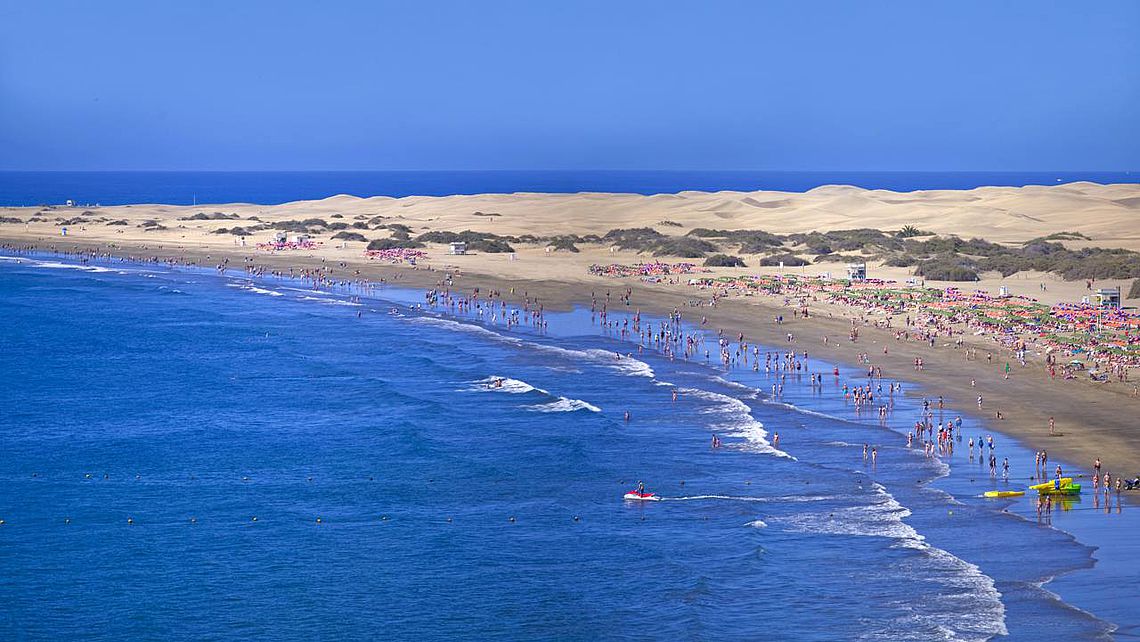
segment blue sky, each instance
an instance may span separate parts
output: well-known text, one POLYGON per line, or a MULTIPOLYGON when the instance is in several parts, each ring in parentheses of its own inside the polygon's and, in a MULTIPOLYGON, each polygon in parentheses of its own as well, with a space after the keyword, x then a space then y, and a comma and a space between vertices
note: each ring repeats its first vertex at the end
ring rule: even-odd
POLYGON ((951 2, 672 2, 668 1, 394 2, 80 2, 0 0, 0 169, 773 169, 800 170, 1140 170, 1140 2, 957 1, 951 2))

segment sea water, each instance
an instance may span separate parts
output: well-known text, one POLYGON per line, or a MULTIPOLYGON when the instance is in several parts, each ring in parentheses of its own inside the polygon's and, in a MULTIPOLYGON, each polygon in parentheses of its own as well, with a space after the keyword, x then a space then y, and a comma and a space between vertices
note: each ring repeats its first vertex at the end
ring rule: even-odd
MULTIPOLYGON (((586 310, 546 315, 548 327, 506 326, 501 319, 426 306, 422 293, 408 290, 329 291, 294 282, 112 261, 83 265, 65 259, 22 256, 0 258, 0 309, 4 310, 0 398, 0 636, 9 639, 452 639, 456 638, 908 640, 1093 639, 1134 623, 1123 607, 1098 617, 1096 590, 1074 581, 1062 597, 1046 581, 1095 573, 1092 548, 1034 518, 1026 504, 993 503, 976 495, 997 485, 960 449, 949 466, 906 447, 902 433, 921 413, 921 392, 904 386, 887 421, 858 416, 841 399, 840 382, 865 383, 861 369, 845 365, 819 389, 790 374, 778 399, 770 394, 775 374, 717 370, 702 358, 672 360, 612 335, 586 310), (664 499, 650 504, 622 501, 640 479, 664 499), (863 443, 878 446, 877 467, 862 460, 863 443)), ((830 373, 833 361, 810 354, 811 370, 830 373)), ((998 455, 1027 460, 999 437, 998 455)), ((967 415, 966 434, 987 431, 967 415)))
POLYGON ((0 172, 0 206, 30 206, 65 203, 69 199, 83 205, 153 203, 184 205, 211 203, 240 203, 275 204, 347 194, 361 197, 535 192, 546 193, 605 192, 648 194, 724 190, 745 191, 768 190, 803 192, 822 185, 839 184, 897 191, 937 189, 971 189, 983 186, 1055 185, 1069 182, 1136 183, 1140 175, 1133 172, 882 172, 704 171, 620 171, 616 170, 516 171, 314 171, 288 172, 0 172))

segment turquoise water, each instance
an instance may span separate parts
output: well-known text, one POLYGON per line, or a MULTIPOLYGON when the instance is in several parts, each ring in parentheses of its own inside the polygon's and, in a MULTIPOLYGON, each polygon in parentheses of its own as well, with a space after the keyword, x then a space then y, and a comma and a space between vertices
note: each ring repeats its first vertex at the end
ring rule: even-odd
MULTIPOLYGON (((1103 600, 1091 548, 1059 529, 1038 523, 1028 503, 991 503, 976 496, 996 484, 960 451, 948 467, 906 447, 902 433, 921 411, 921 392, 905 384, 887 421, 855 414, 837 391, 843 382, 865 382, 860 368, 845 366, 816 390, 803 375, 787 375, 781 399, 770 396, 776 375, 677 359, 621 341, 586 310, 546 315, 546 329, 427 305, 422 292, 392 289, 320 291, 299 280, 250 280, 242 276, 119 262, 76 264, 66 259, 13 256, 0 260, 0 307, 5 315, 0 460, 0 635, 6 639, 463 638, 649 639, 1092 639, 1135 624, 1126 588, 1103 600), (642 480, 665 501, 633 504, 620 496, 642 480), (862 459, 862 443, 877 445, 880 463, 872 469, 862 459), (724 440, 720 449, 709 448, 714 431, 724 440)), ((1055 514, 1054 525, 1127 531, 1130 510, 1055 514)), ((998 435, 998 456, 1009 456, 1018 477, 1028 474, 1029 453, 998 435)), ((1114 572, 1135 577, 1135 557, 1126 556, 1114 572)), ((811 354, 811 369, 830 373, 833 362, 811 354)), ((965 414, 966 434, 990 432, 965 414)), ((691 334, 716 354, 715 334, 691 334)))

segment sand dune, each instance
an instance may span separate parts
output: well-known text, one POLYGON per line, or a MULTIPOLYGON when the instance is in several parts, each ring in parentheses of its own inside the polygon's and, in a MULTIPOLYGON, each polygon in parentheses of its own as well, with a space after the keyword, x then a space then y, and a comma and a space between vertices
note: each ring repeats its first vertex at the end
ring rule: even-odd
MULTIPOLYGON (((962 191, 934 190, 903 193, 838 185, 819 187, 804 193, 772 192, 688 192, 654 195, 581 193, 577 194, 493 194, 434 197, 416 196, 401 198, 339 195, 315 201, 302 201, 273 206, 246 204, 202 205, 195 207, 144 205, 98 208, 97 216, 133 220, 180 218, 199 212, 221 211, 247 217, 253 214, 267 221, 340 214, 347 218, 357 215, 399 217, 409 224, 433 222, 432 229, 481 229, 503 233, 597 233, 618 227, 652 226, 665 219, 681 223, 680 233, 696 227, 720 227, 726 229, 760 229, 780 233, 864 227, 895 229, 908 224, 939 233, 952 233, 1015 242, 1062 231, 1076 231, 1136 249, 1130 233, 1140 221, 1140 185, 1104 185, 1075 183, 1055 186, 986 187, 962 191), (495 217, 474 216, 475 211, 501 214, 495 217)), ((222 221, 196 221, 186 225, 187 234, 204 233, 233 224, 222 221)), ((36 212, 36 208, 6 208, 7 215, 28 218, 36 212)), ((48 216, 76 216, 83 208, 56 208, 48 216)))
MULTIPOLYGON (((652 227, 668 235, 682 235, 697 227, 734 230, 757 229, 782 234, 857 228, 896 230, 908 225, 936 233, 1015 244, 1057 232, 1076 231, 1091 237, 1089 241, 1064 241, 1072 247, 1101 246, 1140 250, 1140 185, 1079 182, 1052 186, 984 187, 968 190, 925 190, 906 193, 841 185, 822 186, 803 193, 768 191, 685 192, 653 195, 592 193, 552 194, 533 193, 361 198, 342 194, 319 200, 294 202, 280 205, 230 204, 189 206, 145 205, 91 208, 2 208, 0 216, 23 221, 0 223, 0 238, 42 240, 60 237, 59 222, 77 217, 89 219, 68 226, 71 238, 135 244, 165 244, 196 249, 233 248, 234 236, 214 233, 215 229, 312 218, 349 225, 373 220, 410 226, 412 233, 473 230, 508 235, 604 234, 614 228, 652 227), (237 214, 242 220, 183 220, 197 213, 237 214), (157 221, 166 229, 139 227, 146 221, 157 221), (106 222, 125 220, 127 225, 107 226, 106 222), (25 223, 34 216, 46 220, 25 223)), ((633 262, 647 257, 629 252, 611 253, 607 246, 583 245, 581 254, 547 254, 541 244, 518 245, 520 262, 508 262, 502 254, 463 258, 465 266, 508 277, 583 278, 585 265, 597 261, 633 262), (543 263, 525 260, 531 256, 542 257, 543 263)), ((316 236, 324 245, 318 254, 339 260, 359 260, 364 243, 332 241, 332 231, 316 236)), ((909 270, 876 266, 876 273, 891 278, 907 278, 909 270)), ((389 230, 348 228, 370 239, 387 238, 389 230)), ((1015 275, 1000 282, 1015 286, 1032 275, 1015 275)), ((268 240, 272 232, 260 231, 249 242, 268 240)), ((433 261, 450 261, 435 247, 433 261)), ((834 270, 836 265, 819 265, 812 270, 834 270)))

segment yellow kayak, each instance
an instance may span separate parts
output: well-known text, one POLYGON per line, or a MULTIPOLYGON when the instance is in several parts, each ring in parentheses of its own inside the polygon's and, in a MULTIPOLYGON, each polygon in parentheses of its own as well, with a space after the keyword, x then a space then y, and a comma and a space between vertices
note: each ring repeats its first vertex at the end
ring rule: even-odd
MULTIPOLYGON (((1043 483, 1029 486, 1029 489, 1039 491, 1053 489, 1055 485, 1055 481, 1050 481, 1043 483)), ((1074 478, 1069 477, 1060 479, 1060 486, 1063 487, 1072 483, 1074 478)))
POLYGON ((1078 495, 1081 491, 1081 484, 1071 484, 1063 486, 1059 489, 1044 489, 1040 491, 1041 495, 1078 495))
POLYGON ((984 497, 991 498, 1016 497, 1025 495, 1025 491, 988 491, 984 493, 984 497))

